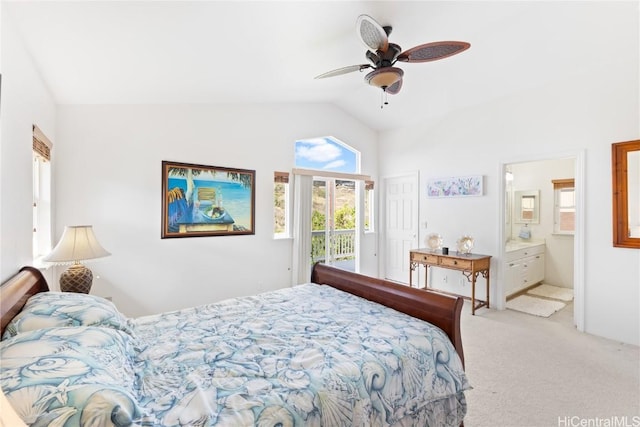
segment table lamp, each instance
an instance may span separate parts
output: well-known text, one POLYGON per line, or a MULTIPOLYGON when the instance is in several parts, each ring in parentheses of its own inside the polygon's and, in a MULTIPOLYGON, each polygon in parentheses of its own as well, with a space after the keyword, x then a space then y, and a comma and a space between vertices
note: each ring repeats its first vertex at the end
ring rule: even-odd
POLYGON ((64 292, 89 293, 92 285, 93 275, 90 270, 79 262, 108 256, 112 255, 100 245, 95 236, 92 227, 86 225, 84 226, 66 226, 62 237, 52 252, 42 260, 48 262, 60 265, 67 264, 72 264, 69 268, 62 273, 60 277, 60 290, 64 292))

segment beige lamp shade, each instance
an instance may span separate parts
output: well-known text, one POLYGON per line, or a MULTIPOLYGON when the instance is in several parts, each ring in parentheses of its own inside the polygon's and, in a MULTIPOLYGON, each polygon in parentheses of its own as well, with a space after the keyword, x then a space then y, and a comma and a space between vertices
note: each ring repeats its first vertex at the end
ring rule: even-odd
POLYGON ((74 292, 89 293, 92 285, 93 276, 91 271, 79 262, 108 256, 112 255, 102 247, 95 236, 91 225, 87 226, 66 226, 62 237, 52 252, 43 259, 43 261, 58 264, 73 264, 70 268, 63 272, 60 278, 60 289, 64 292, 74 292))

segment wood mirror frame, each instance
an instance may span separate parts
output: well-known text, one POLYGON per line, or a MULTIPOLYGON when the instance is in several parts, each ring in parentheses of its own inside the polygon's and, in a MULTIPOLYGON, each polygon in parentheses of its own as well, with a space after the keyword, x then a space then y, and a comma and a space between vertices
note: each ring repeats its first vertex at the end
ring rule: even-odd
MULTIPOLYGON (((640 140, 629 141, 612 144, 612 179, 613 201, 613 246, 617 247, 632 248, 640 248, 640 237, 631 237, 629 220, 629 216, 628 159, 628 153, 636 151, 640 151, 640 140)), ((639 191, 637 188, 633 191, 639 191)))

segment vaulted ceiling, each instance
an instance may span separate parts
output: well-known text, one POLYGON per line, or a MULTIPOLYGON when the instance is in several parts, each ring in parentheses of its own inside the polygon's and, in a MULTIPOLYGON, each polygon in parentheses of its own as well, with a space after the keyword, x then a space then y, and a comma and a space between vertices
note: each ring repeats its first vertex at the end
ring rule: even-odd
POLYGON ((421 1, 148 1, 4 1, 3 17, 18 31, 58 104, 332 103, 376 130, 392 129, 443 116, 454 110, 489 102, 493 99, 539 87, 555 79, 562 79, 601 64, 602 57, 592 53, 606 50, 608 41, 596 35, 606 33, 608 23, 592 10, 599 2, 421 1), (365 48, 356 33, 355 22, 360 14, 369 14, 381 24, 394 26, 389 39, 405 49, 424 43, 443 40, 469 41, 470 50, 436 62, 396 64, 404 70, 404 84, 400 94, 388 97, 389 104, 381 109, 382 91, 366 84, 360 71, 316 81, 314 76, 339 67, 366 63, 365 48))

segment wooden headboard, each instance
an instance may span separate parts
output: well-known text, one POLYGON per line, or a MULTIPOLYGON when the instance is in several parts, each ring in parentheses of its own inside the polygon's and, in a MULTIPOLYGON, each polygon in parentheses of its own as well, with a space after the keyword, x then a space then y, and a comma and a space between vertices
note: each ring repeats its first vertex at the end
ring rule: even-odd
MULTIPOLYGON (((426 321, 442 329, 449 337, 461 359, 464 367, 464 356, 461 337, 460 324, 460 317, 464 299, 433 292, 404 286, 388 281, 354 273, 317 263, 313 268, 311 281, 318 284, 327 285, 389 307, 412 316, 426 321)), ((22 268, 19 272, 1 285, 0 290, 0 297, 1 335, 8 324, 20 311, 28 298, 36 293, 49 291, 48 285, 40 270, 28 266, 22 268)))
POLYGON ((49 291, 48 285, 40 270, 28 266, 22 268, 17 274, 13 276, 1 285, 0 290, 0 310, 1 326, 0 337, 4 332, 6 327, 11 320, 20 312, 28 298, 36 293, 49 291))
POLYGON ((434 292, 401 285, 392 282, 355 273, 316 263, 313 268, 311 281, 318 284, 324 284, 386 306, 428 322, 440 328, 448 335, 458 354, 464 366, 464 357, 461 337, 460 318, 464 302, 463 298, 446 295, 434 292))

